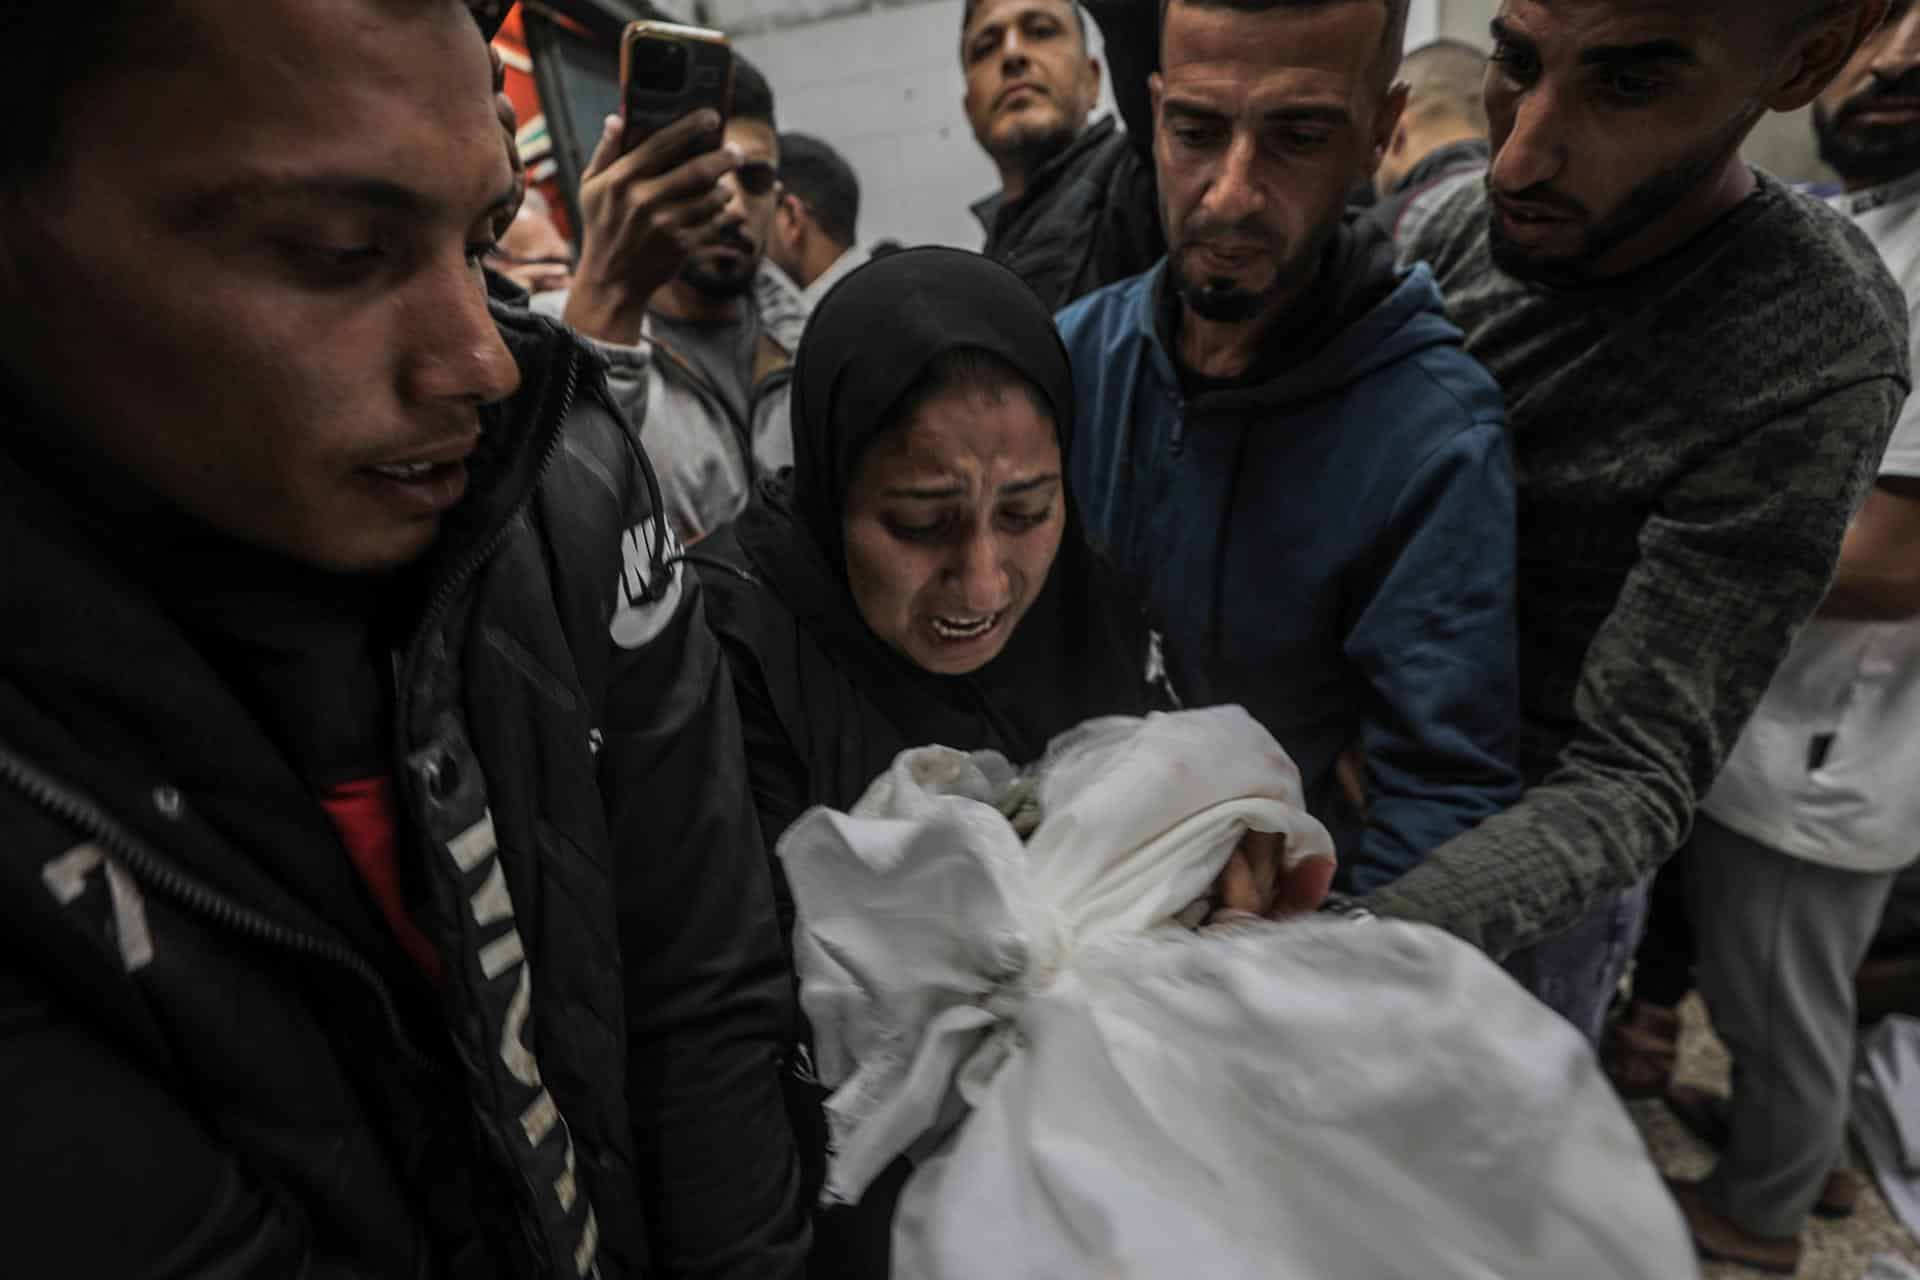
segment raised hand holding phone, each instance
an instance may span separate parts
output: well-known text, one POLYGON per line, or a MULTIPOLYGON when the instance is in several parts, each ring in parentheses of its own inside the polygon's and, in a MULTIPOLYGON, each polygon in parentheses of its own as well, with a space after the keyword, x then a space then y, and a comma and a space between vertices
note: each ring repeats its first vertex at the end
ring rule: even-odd
POLYGON ((608 342, 630 344, 637 339, 649 298, 678 273, 691 250, 719 230, 728 199, 717 182, 741 163, 737 153, 718 144, 721 126, 718 114, 704 110, 671 125, 624 154, 620 151, 622 118, 610 116, 581 184, 580 201, 583 222, 580 267, 564 314, 567 322, 584 334, 608 342))
POLYGON ((728 196, 717 184, 740 165, 739 153, 722 145, 725 105, 731 90, 731 52, 715 33, 699 33, 701 46, 710 49, 715 38, 725 58, 723 74, 713 53, 689 54, 682 65, 685 80, 677 82, 660 53, 662 24, 639 23, 630 28, 623 46, 623 116, 610 116, 581 181, 580 202, 582 218, 580 262, 563 318, 582 334, 604 341, 629 345, 638 339, 650 297, 677 274, 692 250, 724 229, 728 196), (669 104, 702 103, 663 123, 660 117, 669 104), (696 64, 712 74, 696 74, 696 64))

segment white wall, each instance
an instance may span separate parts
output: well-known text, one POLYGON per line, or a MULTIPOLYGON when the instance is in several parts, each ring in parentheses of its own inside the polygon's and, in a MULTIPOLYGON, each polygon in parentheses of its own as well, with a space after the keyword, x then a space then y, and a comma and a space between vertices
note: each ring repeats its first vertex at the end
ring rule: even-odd
POLYGON ((1440 0, 1411 0, 1405 46, 1409 49, 1416 48, 1438 38, 1440 27, 1440 0))
MULTIPOLYGON (((983 235, 967 206, 998 187, 998 175, 973 138, 960 105, 965 86, 958 59, 961 0, 932 0, 880 8, 868 7, 867 0, 708 0, 699 9, 703 19, 735 33, 735 45, 766 74, 774 89, 780 128, 816 134, 840 150, 857 171, 862 187, 861 239, 978 247, 983 235)), ((1431 40, 1439 29, 1438 0, 1412 0, 1408 36, 1410 47, 1431 40)), ((1111 111, 1111 88, 1103 86, 1103 105, 1111 111)), ((1090 31, 1094 52, 1099 54, 1098 32, 1090 31)))

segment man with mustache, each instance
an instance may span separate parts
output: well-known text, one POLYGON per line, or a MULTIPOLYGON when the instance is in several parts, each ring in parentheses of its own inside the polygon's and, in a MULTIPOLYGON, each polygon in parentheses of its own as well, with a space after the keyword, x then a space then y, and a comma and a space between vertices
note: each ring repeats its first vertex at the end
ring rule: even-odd
POLYGON ((966 0, 959 51, 966 84, 963 106, 974 135, 1001 175, 1001 189, 972 208, 988 234, 982 251, 1017 272, 1050 308, 1059 308, 1095 289, 1146 270, 1165 252, 1156 206, 1146 83, 1156 49, 1154 5, 1140 0, 1102 0, 1091 6, 1105 35, 1124 132, 1110 118, 1088 125, 1088 116, 1098 102, 1102 65, 1088 53, 1085 15, 1075 0, 966 0))
MULTIPOLYGON (((721 137, 732 162, 707 196, 690 195, 676 219, 698 229, 689 243, 658 248, 655 226, 635 213, 635 194, 646 180, 645 144, 622 156, 619 121, 610 120, 582 182, 583 244, 571 292, 548 304, 582 334, 594 339, 612 367, 611 381, 658 467, 668 516, 681 543, 692 543, 731 519, 745 505, 759 477, 792 463, 788 410, 790 366, 806 316, 797 291, 775 271, 763 268, 777 202, 779 150, 772 89, 755 66, 736 54, 732 102, 721 137), (664 259, 678 269, 659 284, 659 265, 664 259)), ((693 143, 701 122, 683 119, 659 135, 660 144, 693 143)))
POLYGON ((1484 183, 1465 183, 1422 225, 1408 252, 1431 263, 1469 345, 1505 388, 1520 491, 1520 620, 1525 800, 1437 853, 1413 874, 1369 900, 1376 912, 1436 923, 1511 961, 1516 973, 1593 1037, 1636 933, 1642 884, 1686 840, 1696 809, 1803 622, 1821 604, 1849 521, 1867 490, 1909 386, 1908 306, 1865 237, 1838 213, 1747 167, 1738 147, 1763 114, 1810 104, 1884 17, 1883 0, 1506 0, 1491 27, 1495 45, 1486 91, 1494 155, 1484 183))
POLYGON ((1498 387, 1463 350, 1426 270, 1398 271, 1386 232, 1346 209, 1348 192, 1373 173, 1405 101, 1395 81, 1408 11, 1406 0, 1170 0, 1163 19, 1163 70, 1151 79, 1155 157, 1168 254, 1150 273, 1100 290, 1060 314, 1082 412, 1069 477, 1091 539, 1153 606, 1176 690, 1190 703, 1241 702, 1263 721, 1300 766, 1312 806, 1341 842, 1340 887, 1358 893, 1386 886, 1431 850, 1516 798, 1512 483, 1498 387), (1366 808, 1347 803, 1336 765, 1355 743, 1364 762, 1366 808))
MULTIPOLYGON (((1703 1253, 1787 1274, 1797 1266, 1808 1213, 1845 1213, 1858 1189, 1854 1174, 1833 1169, 1842 1156, 1855 1037, 1855 974, 1875 934, 1897 877, 1920 852, 1920 634, 1911 621, 1920 614, 1920 398, 1909 396, 1864 506, 1846 534, 1833 584, 1814 619, 1799 635, 1704 801, 1689 844, 1661 874, 1662 908, 1677 889, 1692 924, 1690 954, 1712 1021, 1733 1057, 1732 1099, 1680 1085, 1667 1094, 1677 1112, 1724 1151, 1710 1179, 1679 1192, 1703 1253)), ((1872 239, 1912 305, 1920 304, 1920 16, 1910 0, 1891 0, 1886 21, 1813 105, 1821 152, 1848 189, 1830 203, 1872 239)), ((1637 968, 1635 1028, 1649 1024, 1637 968)))

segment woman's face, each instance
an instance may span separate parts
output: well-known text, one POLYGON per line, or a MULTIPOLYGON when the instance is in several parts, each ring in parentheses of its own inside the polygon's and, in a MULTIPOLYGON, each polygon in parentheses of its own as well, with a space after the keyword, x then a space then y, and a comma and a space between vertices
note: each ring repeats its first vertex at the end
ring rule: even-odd
POLYGON ((851 482, 844 527, 848 577, 853 597, 869 629, 928 672, 951 675, 973 672, 998 655, 1039 593, 1060 546, 1065 521, 1061 454, 1053 422, 1022 390, 983 391, 969 388, 936 395, 904 428, 884 433, 862 458, 851 482))

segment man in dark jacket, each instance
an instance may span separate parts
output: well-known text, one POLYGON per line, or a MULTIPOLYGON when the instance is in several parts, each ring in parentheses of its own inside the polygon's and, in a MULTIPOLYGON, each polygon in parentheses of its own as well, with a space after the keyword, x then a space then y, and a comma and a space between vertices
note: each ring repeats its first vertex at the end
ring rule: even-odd
POLYGON ((0 71, 17 136, 0 183, 0 840, 0 1125, 9 1143, 7 1271, 20 1275, 779 1277, 797 1274, 806 1241, 776 1074, 791 1001, 727 682, 692 580, 673 563, 650 472, 584 349, 550 323, 487 305, 479 261, 515 201, 506 143, 489 101, 486 44, 459 0, 175 0, 22 9, 0 71))
POLYGON ((1408 7, 1402 0, 1266 7, 1175 0, 1164 19, 1165 70, 1154 78, 1155 144, 1171 254, 1150 273, 1093 294, 1060 315, 1083 412, 1069 472, 1092 539, 1149 602, 1165 632, 1174 687, 1190 702, 1241 702, 1267 725, 1300 766, 1311 806, 1341 840, 1340 886, 1362 891, 1387 885, 1436 847, 1508 804, 1519 792, 1514 764, 1513 497, 1499 388, 1462 350, 1427 271, 1398 272, 1387 237, 1364 219, 1344 217, 1346 197, 1392 132, 1403 96, 1392 86, 1408 7), (1342 807, 1335 764, 1355 744, 1366 762, 1366 814, 1342 807))
POLYGON ((1145 85, 1156 53, 1156 7, 1152 0, 1108 0, 1095 11, 1105 34, 1117 101, 1128 129, 1123 132, 1113 119, 1086 123, 1098 100, 1101 66, 1087 49, 1085 18, 1073 0, 969 0, 964 9, 960 48, 966 91, 963 104, 974 134, 1001 174, 1002 189, 973 206, 988 235, 982 252, 1013 269, 1054 310, 1091 291, 1148 269, 1164 252, 1154 182, 1145 85))

